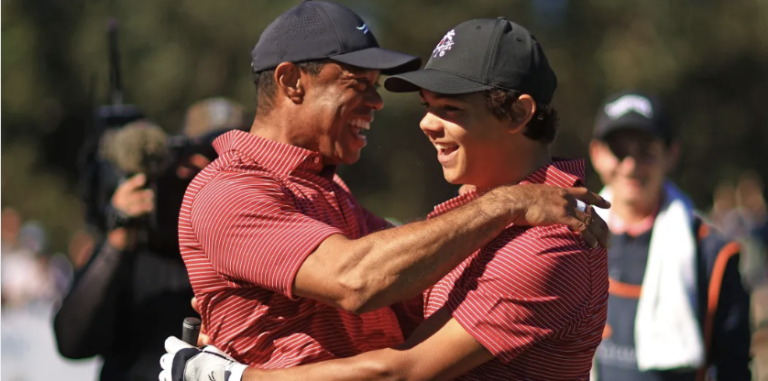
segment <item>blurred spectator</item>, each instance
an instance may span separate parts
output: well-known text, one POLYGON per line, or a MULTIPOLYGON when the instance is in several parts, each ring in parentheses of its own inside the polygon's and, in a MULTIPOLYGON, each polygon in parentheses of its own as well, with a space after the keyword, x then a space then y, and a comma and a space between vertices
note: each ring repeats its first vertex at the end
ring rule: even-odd
POLYGON ((66 258, 60 255, 54 255, 49 258, 44 255, 46 238, 45 232, 39 223, 33 222, 22 223, 22 218, 15 209, 7 208, 2 211, 2 320, 2 380, 32 381, 50 379, 79 380, 96 380, 98 361, 75 362, 64 359, 57 353, 52 328, 50 324, 55 303, 70 281, 71 268, 66 258))
POLYGON ((741 175, 735 188, 731 183, 724 181, 719 184, 715 192, 713 206, 710 216, 711 221, 717 226, 728 236, 738 240, 743 248, 741 268, 745 285, 752 289, 759 286, 768 280, 766 247, 768 243, 768 221, 762 181, 756 173, 750 171, 741 175))
POLYGON ((709 216, 711 222, 715 225, 721 228, 723 227, 724 221, 729 212, 735 209, 736 205, 736 199, 735 188, 730 182, 722 181, 717 186, 714 192, 713 206, 709 216))
POLYGON ((163 342, 168 335, 180 334, 183 318, 196 315, 190 304, 193 295, 186 268, 180 256, 177 233, 179 212, 185 190, 194 175, 214 159, 209 141, 218 133, 242 125, 242 107, 220 98, 200 101, 188 109, 183 141, 190 144, 189 148, 181 147, 170 161, 175 163, 155 179, 141 173, 124 180, 113 193, 107 213, 110 225, 103 241, 97 246, 86 233, 74 237, 70 247, 70 258, 78 270, 73 287, 64 300, 54 320, 54 326, 59 350, 64 356, 75 359, 101 356, 105 361, 99 378, 103 381, 141 380, 154 381, 161 370, 157 360, 163 352, 163 342), (95 246, 96 250, 91 257, 90 252, 95 246))
POLYGON ((17 210, 10 207, 5 207, 0 214, 0 239, 2 243, 2 249, 3 253, 16 245, 18 234, 21 224, 21 217, 17 210))
POLYGON ((10 308, 23 307, 30 303, 38 301, 49 301, 55 298, 55 288, 49 277, 48 271, 45 260, 41 255, 45 237, 41 226, 35 222, 27 222, 17 229, 20 218, 15 210, 7 209, 3 211, 4 221, 8 218, 10 227, 3 229, 3 233, 7 235, 3 241, 2 264, 2 283, 3 305, 10 308))
POLYGON ((221 97, 214 97, 201 100, 189 107, 186 113, 183 134, 190 138, 196 138, 216 130, 227 130, 231 129, 242 128, 244 123, 243 110, 243 106, 232 100, 221 97))
POLYGON ((768 227, 763 182, 757 174, 750 171, 741 175, 735 187, 731 183, 723 182, 716 191, 711 216, 727 234, 739 240, 743 250, 742 277, 752 293, 751 298, 753 326, 756 330, 752 339, 752 350, 754 358, 753 372, 755 380, 768 380, 768 249, 768 227))
MULTIPOLYGON (((189 304, 193 294, 178 252, 154 252, 138 241, 140 219, 155 208, 152 190, 143 189, 145 177, 138 175, 122 183, 116 191, 112 203, 117 213, 121 213, 125 221, 112 227, 106 239, 78 273, 72 289, 63 302, 53 322, 59 350, 67 358, 80 359, 100 355, 104 360, 100 380, 155 380, 159 369, 155 356, 158 346, 162 349, 162 341, 168 333, 178 332, 185 316, 195 316, 189 304)), ((73 254, 78 262, 85 260, 83 251, 92 245, 84 238, 76 237, 80 242, 73 242, 73 254)))
POLYGON ((736 208, 726 215, 724 222, 724 227, 727 232, 737 237, 758 237, 763 227, 766 223, 766 206, 763 194, 763 187, 762 182, 758 175, 752 172, 746 172, 740 178, 735 189, 735 194, 736 208))
MULTIPOLYGON (((607 322, 602 343, 597 351, 595 372, 599 380, 646 381, 670 380, 689 381, 709 379, 736 381, 750 381, 750 355, 749 298, 742 284, 739 271, 740 245, 727 241, 695 215, 691 199, 665 177, 677 162, 679 146, 666 112, 656 98, 639 92, 627 91, 610 96, 599 110, 590 154, 593 164, 606 187, 601 194, 612 202, 611 210, 597 210, 608 223, 612 236, 608 256, 610 281, 607 322)), ((730 190, 723 188, 720 195, 727 195, 730 190)))

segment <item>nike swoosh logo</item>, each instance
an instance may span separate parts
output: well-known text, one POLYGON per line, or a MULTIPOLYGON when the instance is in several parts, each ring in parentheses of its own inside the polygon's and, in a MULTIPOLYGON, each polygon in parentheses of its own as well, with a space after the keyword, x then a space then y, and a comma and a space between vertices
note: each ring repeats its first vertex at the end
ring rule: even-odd
POLYGON ((356 27, 356 29, 363 31, 364 34, 367 34, 369 30, 366 24, 361 25, 363 26, 356 27))

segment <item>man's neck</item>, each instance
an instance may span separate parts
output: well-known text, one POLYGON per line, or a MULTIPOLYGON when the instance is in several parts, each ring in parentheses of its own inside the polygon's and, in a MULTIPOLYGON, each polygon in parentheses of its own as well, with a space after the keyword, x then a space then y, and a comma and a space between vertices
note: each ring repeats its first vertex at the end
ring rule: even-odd
MULTIPOLYGON (((311 150, 317 150, 312 145, 313 142, 309 142, 301 136, 297 136, 290 134, 293 129, 289 126, 294 125, 298 122, 290 117, 272 117, 277 112, 272 112, 265 116, 257 116, 254 120, 251 127, 250 133, 259 137, 270 140, 311 150)), ((280 115, 291 115, 287 113, 280 113, 280 115)))

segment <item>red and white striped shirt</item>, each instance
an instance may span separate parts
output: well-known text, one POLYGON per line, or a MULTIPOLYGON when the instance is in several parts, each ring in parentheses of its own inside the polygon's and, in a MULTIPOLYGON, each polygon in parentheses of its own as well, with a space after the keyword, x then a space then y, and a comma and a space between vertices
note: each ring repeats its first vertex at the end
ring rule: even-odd
POLYGON ((213 144, 220 156, 195 178, 187 190, 180 214, 179 229, 180 247, 208 334, 215 345, 241 362, 263 369, 281 368, 354 355, 399 344, 404 340, 393 309, 386 308, 360 315, 355 315, 319 302, 293 296, 291 290, 297 271, 305 259, 330 235, 339 234, 355 239, 390 225, 361 207, 331 167, 323 167, 319 153, 262 138, 240 131, 231 131, 218 138, 213 144))
MULTIPOLYGON (((564 225, 531 228, 509 227, 490 243, 475 253, 425 293, 425 314, 429 316, 445 306, 462 326, 497 358, 461 376, 458 380, 588 380, 594 353, 600 341, 607 315, 608 279, 606 250, 602 246, 592 250, 580 235, 574 234, 564 225)), ((563 187, 572 187, 583 183, 584 165, 581 160, 556 161, 534 172, 523 183, 547 184, 563 187)), ((475 191, 437 205, 430 217, 437 216, 479 197, 475 191)))

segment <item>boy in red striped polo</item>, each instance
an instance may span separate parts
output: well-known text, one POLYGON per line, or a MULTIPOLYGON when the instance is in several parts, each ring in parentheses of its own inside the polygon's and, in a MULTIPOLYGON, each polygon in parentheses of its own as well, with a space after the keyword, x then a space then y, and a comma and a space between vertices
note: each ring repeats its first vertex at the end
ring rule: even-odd
MULTIPOLYGON (((247 368, 228 360, 224 354, 211 347, 200 353, 193 349, 164 357, 165 379, 202 381, 237 374, 228 381, 293 380, 586 380, 605 325, 608 283, 605 247, 592 247, 563 225, 527 228, 511 224, 424 293, 426 319, 404 343, 393 348, 376 350, 352 357, 273 371, 247 368), (171 358, 176 366, 170 371, 171 358)), ((472 202, 493 189, 506 184, 546 184, 563 188, 584 186, 584 162, 554 160, 548 151, 555 134, 557 113, 549 106, 557 81, 537 41, 525 28, 503 18, 469 20, 450 31, 439 43, 425 69, 388 78, 384 86, 394 92, 419 91, 427 111, 419 126, 435 147, 447 182, 473 185, 475 189, 436 207, 430 218, 435 219, 472 202)), ((177 352, 172 342, 168 352, 177 352)))

